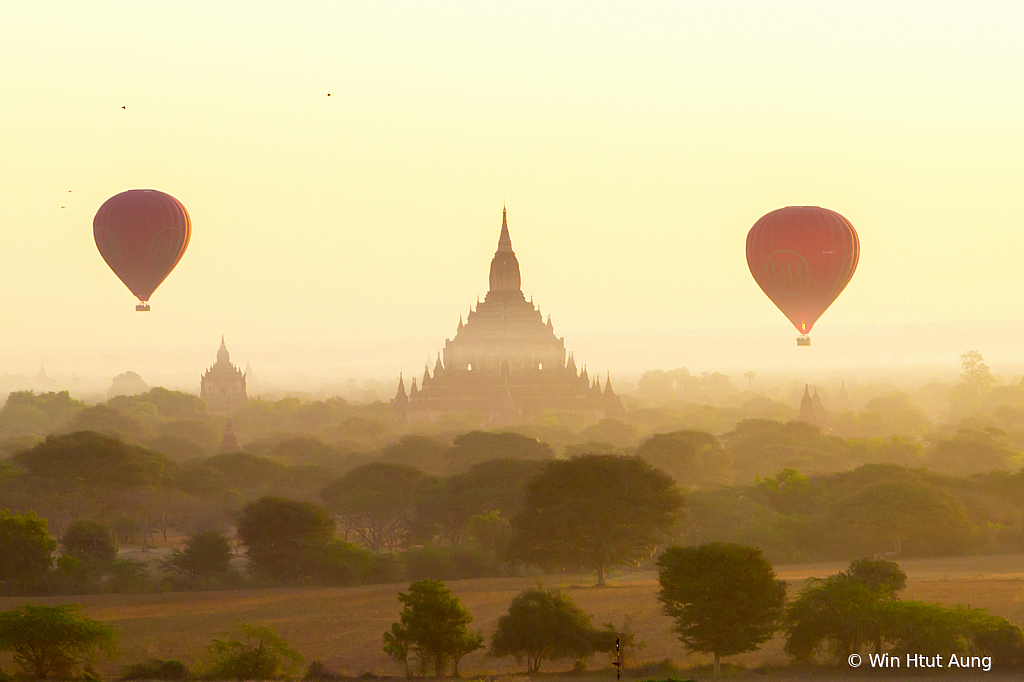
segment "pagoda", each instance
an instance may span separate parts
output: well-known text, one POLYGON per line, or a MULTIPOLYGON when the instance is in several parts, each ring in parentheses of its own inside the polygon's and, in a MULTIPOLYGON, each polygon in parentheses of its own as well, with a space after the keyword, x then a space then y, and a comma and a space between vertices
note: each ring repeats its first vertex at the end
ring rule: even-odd
POLYGON ((226 413, 231 412, 241 407, 247 399, 246 390, 246 379, 241 370, 231 363, 228 350, 223 337, 217 355, 217 359, 215 364, 211 366, 201 378, 201 384, 200 397, 206 401, 210 412, 217 413, 226 413))
POLYGON ((507 223, 507 213, 503 207, 502 224, 497 248, 490 265, 488 294, 459 323, 454 338, 447 339, 432 368, 425 366, 422 381, 412 379, 408 395, 402 378, 392 403, 398 416, 414 421, 432 421, 449 411, 481 415, 483 424, 496 425, 509 424, 531 418, 544 411, 563 411, 585 414, 594 419, 621 415, 625 411, 608 378, 603 388, 598 378, 590 378, 585 367, 579 369, 571 352, 567 354, 563 338, 555 335, 550 316, 545 319, 536 305, 522 294, 519 262, 513 250, 507 223))

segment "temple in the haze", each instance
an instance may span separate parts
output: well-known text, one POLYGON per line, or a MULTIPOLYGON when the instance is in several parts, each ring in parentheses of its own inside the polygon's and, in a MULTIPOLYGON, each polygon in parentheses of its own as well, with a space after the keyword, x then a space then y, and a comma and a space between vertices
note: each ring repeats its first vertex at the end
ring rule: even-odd
POLYGON ((454 338, 446 340, 443 353, 439 353, 432 372, 427 365, 419 385, 414 377, 408 391, 402 376, 392 405, 401 418, 412 420, 434 420, 448 411, 479 415, 483 423, 493 425, 514 423, 546 411, 581 413, 595 419, 621 415, 624 410, 607 377, 603 387, 598 377, 590 377, 585 367, 579 369, 571 352, 566 356, 564 339, 555 335, 550 318, 544 319, 538 307, 522 293, 519 264, 511 243, 505 209, 497 248, 490 265, 489 290, 485 298, 460 321, 454 338))
POLYGON ((210 412, 217 413, 226 413, 231 412, 241 407, 247 399, 246 388, 246 378, 238 368, 230 362, 230 356, 223 337, 217 355, 217 359, 215 364, 211 366, 201 378, 201 384, 200 397, 206 401, 210 412))

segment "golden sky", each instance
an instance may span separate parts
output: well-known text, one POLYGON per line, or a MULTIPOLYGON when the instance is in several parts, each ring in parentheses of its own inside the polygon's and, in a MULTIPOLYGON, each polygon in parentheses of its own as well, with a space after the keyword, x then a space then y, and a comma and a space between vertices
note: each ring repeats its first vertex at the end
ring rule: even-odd
POLYGON ((241 343, 340 343, 354 339, 437 338, 423 354, 434 353, 487 285, 487 266, 496 245, 504 201, 525 291, 564 335, 659 329, 779 327, 789 346, 795 331, 754 284, 745 264, 744 236, 759 216, 782 205, 822 204, 848 217, 861 235, 861 263, 848 289, 816 326, 1024 320, 1021 297, 1024 247, 1024 3, 858 2, 548 3, 134 2, 0 3, 0 353, 22 357, 48 349, 198 344, 215 349, 221 333, 241 343), (151 314, 134 313, 134 298, 107 268, 93 245, 92 218, 105 198, 129 188, 157 188, 182 200, 193 218, 192 242, 180 264, 153 296, 151 314))

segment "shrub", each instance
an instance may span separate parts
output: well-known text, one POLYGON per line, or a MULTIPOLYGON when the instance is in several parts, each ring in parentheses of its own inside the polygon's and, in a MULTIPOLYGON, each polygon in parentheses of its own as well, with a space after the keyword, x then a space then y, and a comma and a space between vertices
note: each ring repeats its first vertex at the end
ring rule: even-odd
POLYGON ((87 520, 81 520, 71 524, 61 538, 61 542, 64 555, 76 558, 86 564, 104 568, 115 560, 117 551, 111 532, 107 527, 95 521, 87 520))
POLYGON ((431 579, 452 580, 502 576, 502 566, 490 555, 477 548, 427 546, 408 550, 403 555, 407 579, 412 580, 431 579))
POLYGON ((166 559, 161 560, 159 565, 162 569, 186 575, 195 580, 224 575, 229 572, 232 555, 231 544, 227 537, 218 531, 207 531, 191 535, 186 542, 185 550, 175 548, 166 559))
POLYGON ((356 545, 336 539, 324 547, 320 558, 318 571, 320 579, 324 584, 332 586, 348 586, 360 584, 370 572, 375 562, 375 556, 370 552, 356 545))
POLYGON ((375 556, 372 564, 366 576, 365 582, 369 584, 383 584, 397 582, 401 579, 401 572, 397 556, 390 553, 384 553, 375 556))
POLYGON ((215 657, 207 675, 210 679, 223 680, 268 680, 281 676, 284 672, 294 669, 301 663, 302 657, 271 627, 240 623, 234 633, 222 633, 226 639, 214 639, 208 647, 215 657))
POLYGON ((337 680, 342 679, 342 676, 330 671, 321 660, 315 660, 311 662, 303 679, 308 681, 329 680, 337 680))
POLYGON ((121 680, 159 680, 163 681, 184 680, 189 678, 188 668, 181 662, 177 660, 169 660, 153 659, 146 663, 138 663, 127 667, 121 676, 121 680))

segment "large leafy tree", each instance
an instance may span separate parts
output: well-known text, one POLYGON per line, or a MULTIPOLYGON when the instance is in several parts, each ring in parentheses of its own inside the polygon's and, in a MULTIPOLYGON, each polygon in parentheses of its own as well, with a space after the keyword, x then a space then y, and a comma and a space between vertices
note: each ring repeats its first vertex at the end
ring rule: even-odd
POLYGON ((0 440, 10 437, 28 435, 43 436, 65 427, 85 406, 83 402, 71 398, 67 391, 41 393, 37 395, 30 391, 18 391, 10 394, 0 412, 0 440))
POLYGON ((555 457, 554 451, 548 443, 516 433, 496 433, 476 431, 457 436, 445 456, 447 472, 451 474, 466 472, 472 465, 494 459, 549 460, 555 457))
POLYGON ((880 609, 880 604, 893 601, 906 584, 906 575, 895 562, 872 559, 859 559, 852 562, 848 570, 826 578, 812 581, 797 597, 789 607, 784 622, 787 640, 785 647, 788 654, 798 661, 810 661, 823 649, 827 649, 839 659, 858 651, 869 642, 873 642, 875 653, 882 653, 883 628, 880 624, 887 609, 880 609))
POLYGON ((588 568, 596 571, 598 585, 605 585, 605 571, 610 567, 650 556, 669 532, 684 501, 672 478, 639 458, 613 455, 581 455, 570 459, 553 461, 528 485, 522 510, 511 521, 515 534, 512 545, 512 554, 523 560, 588 568))
POLYGON ((759 549, 735 544, 712 543, 694 547, 671 547, 658 559, 660 589, 658 597, 666 614, 674 618, 681 641, 693 650, 714 655, 714 674, 719 675, 721 657, 752 651, 771 637, 778 627, 785 606, 786 582, 777 579, 769 562, 763 558, 759 549))
POLYGON ((495 657, 513 656, 520 660, 525 658, 527 662, 527 673, 539 673, 542 660, 555 660, 569 657, 582 658, 594 654, 598 637, 591 625, 591 618, 569 597, 559 590, 530 589, 523 592, 513 599, 506 614, 498 618, 496 630, 492 636, 488 655, 495 657))
POLYGON ((963 505, 950 495, 928 484, 910 479, 903 474, 901 478, 874 482, 858 488, 849 495, 835 501, 828 510, 826 518, 830 527, 842 529, 849 543, 862 553, 881 553, 892 551, 899 555, 932 555, 962 551, 970 541, 970 531, 963 505))
POLYGON ((468 626, 474 618, 469 612, 441 581, 421 580, 410 584, 408 593, 399 593, 399 600, 403 605, 399 623, 393 624, 390 631, 384 634, 385 651, 399 660, 406 660, 409 650, 415 651, 425 667, 428 662, 433 662, 435 677, 443 677, 448 661, 452 662, 453 675, 457 677, 459 659, 483 646, 483 636, 479 633, 469 633, 468 626))
POLYGON ((134 445, 128 445, 115 438, 91 431, 82 431, 59 436, 50 436, 31 449, 16 454, 13 459, 31 474, 40 478, 77 488, 83 486, 93 488, 127 488, 152 487, 170 482, 177 468, 175 463, 162 455, 134 445))
POLYGON ((334 536, 335 523, 326 510, 314 504, 282 498, 266 496, 249 503, 243 508, 237 528, 238 535, 248 549, 248 555, 256 572, 275 579, 289 582, 314 573, 324 548, 334 536))
POLYGON ((731 484, 731 455, 723 451, 722 444, 714 435, 702 431, 688 430, 681 430, 668 433, 655 434, 643 442, 637 450, 637 455, 654 466, 668 473, 683 485, 689 486, 710 487, 731 484))
POLYGON ((95 655, 100 653, 112 656, 114 652, 116 631, 110 626, 79 614, 80 605, 72 604, 52 607, 24 605, 12 611, 0 612, 0 651, 10 651, 24 673, 37 679, 44 679, 52 674, 69 675, 77 665, 90 660, 95 655))
POLYGON ((423 476, 422 472, 408 465, 374 462, 353 469, 323 489, 321 496, 333 513, 337 515, 346 530, 355 533, 370 550, 378 552, 382 549, 396 549, 402 544, 408 532, 410 519, 416 502, 416 488, 423 476))
POLYGON ((47 521, 38 517, 32 512, 23 515, 13 514, 3 509, 0 513, 0 558, 0 585, 10 583, 36 579, 45 575, 52 563, 52 554, 57 544, 47 531, 47 521))

